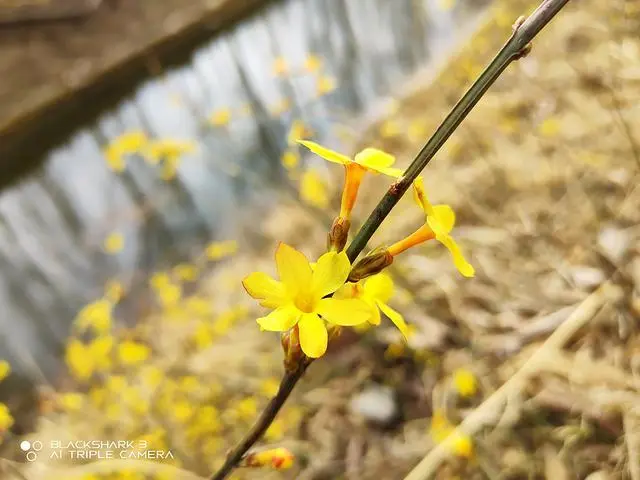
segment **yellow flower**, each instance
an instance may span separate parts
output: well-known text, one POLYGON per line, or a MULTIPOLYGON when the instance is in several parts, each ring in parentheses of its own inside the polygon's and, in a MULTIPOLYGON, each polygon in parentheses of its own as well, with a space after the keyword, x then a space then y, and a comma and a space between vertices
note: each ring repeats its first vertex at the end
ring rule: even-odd
POLYGON ((454 264, 460 273, 466 277, 473 277, 475 274, 475 269, 464 257, 460 248, 453 238, 449 235, 455 224, 455 214, 450 206, 446 205, 440 205, 432 206, 427 197, 424 189, 422 177, 418 177, 414 182, 414 198, 424 211, 426 220, 425 224, 415 232, 409 236, 393 245, 388 248, 389 253, 394 257, 411 247, 419 244, 434 238, 448 249, 452 256, 454 264))
POLYGON ((321 69, 322 65, 322 60, 317 56, 313 54, 309 54, 306 58, 303 67, 307 72, 312 73, 316 72, 321 69))
POLYGON ((191 281, 191 282, 196 280, 198 276, 198 269, 195 265, 191 264, 180 264, 174 267, 173 272, 176 276, 182 280, 187 281, 191 281))
POLYGON ((293 151, 288 150, 283 153, 281 158, 281 162, 284 167, 288 170, 292 170, 296 168, 299 163, 299 157, 298 153, 293 151))
POLYGON ((262 306, 274 309, 268 316, 256 319, 262 329, 270 331, 286 331, 297 325, 299 329, 300 344, 303 351, 308 357, 317 358, 323 355, 327 349, 328 339, 327 329, 323 319, 332 324, 346 326, 353 326, 367 321, 371 314, 367 304, 357 299, 344 299, 324 298, 342 286, 348 277, 351 266, 346 253, 329 252, 320 257, 313 270, 304 254, 281 242, 276 251, 275 258, 280 281, 275 280, 262 272, 254 272, 243 280, 244 287, 253 298, 259 299, 262 306))
POLYGON ((158 288, 158 291, 157 291, 160 304, 165 309, 170 309, 176 307, 180 301, 182 294, 182 290, 180 286, 175 284, 169 283, 158 288))
POLYGON ((10 364, 5 360, 1 360, 0 363, 0 381, 4 380, 10 373, 11 371, 10 364))
POLYGON ((129 340, 124 340, 118 347, 118 354, 120 362, 125 365, 136 365, 145 361, 149 356, 151 352, 150 348, 143 344, 129 340))
POLYGON ((302 177, 300 185, 300 193, 302 200, 309 204, 322 209, 326 208, 329 203, 329 197, 326 184, 320 175, 315 170, 307 170, 302 177))
POLYGON ((336 298, 357 298, 361 299, 369 305, 372 314, 369 320, 370 324, 376 325, 380 324, 381 318, 380 311, 382 311, 397 327, 406 339, 409 335, 409 329, 402 315, 390 307, 387 303, 393 295, 394 289, 393 281, 390 276, 384 273, 380 273, 357 283, 350 283, 345 285, 338 290, 335 295, 336 298))
POLYGON ((101 335, 89 343, 87 347, 87 352, 91 356, 94 367, 97 370, 107 370, 111 368, 112 364, 111 352, 114 344, 114 338, 109 335, 101 335))
POLYGON ((214 242, 210 243, 206 249, 206 254, 209 260, 216 260, 232 255, 236 253, 238 249, 238 243, 234 240, 230 240, 228 241, 218 242, 214 242))
POLYGON ((275 77, 281 77, 287 75, 289 71, 289 67, 287 62, 285 58, 281 57, 274 58, 272 69, 273 73, 275 77))
POLYGON ((166 160, 170 164, 174 164, 182 156, 189 153, 193 153, 196 149, 194 142, 167 138, 168 139, 161 139, 151 142, 144 152, 145 156, 149 163, 156 164, 161 160, 166 160))
POLYGON ((463 397, 470 397, 476 394, 477 388, 477 381, 475 375, 470 371, 466 369, 461 368, 454 371, 453 376, 453 383, 457 392, 463 397))
POLYGON ((226 108, 222 108, 212 113, 209 118, 209 122, 214 126, 219 127, 224 126, 230 123, 231 119, 231 113, 230 109, 226 108))
POLYGON ((538 131, 542 136, 547 137, 553 137, 557 136, 561 132, 562 126, 561 122, 555 117, 551 117, 544 120, 538 127, 538 131))
POLYGON ((294 456, 288 449, 281 447, 277 448, 254 453, 249 453, 244 459, 241 465, 249 467, 269 467, 280 470, 292 468, 294 456))
POLYGON ((316 90, 318 97, 332 92, 337 88, 337 83, 334 77, 327 76, 322 76, 317 79, 316 84, 316 90))
POLYGON ((113 303, 117 303, 121 300, 124 293, 124 288, 121 282, 114 280, 109 280, 105 286, 105 296, 109 301, 113 303))
POLYGON ((104 249, 107 253, 112 254, 118 253, 123 249, 124 245, 124 237, 122 233, 118 232, 113 232, 107 236, 104 242, 104 249))
POLYGON ((80 411, 84 403, 84 398, 81 394, 77 393, 64 393, 66 394, 61 394, 58 400, 59 404, 64 410, 69 411, 80 411))
POLYGON ((287 142, 289 146, 295 145, 297 141, 302 139, 307 136, 311 135, 311 133, 306 127, 302 120, 297 119, 292 122, 289 132, 287 136, 287 142))
POLYGON ((112 323, 112 304, 107 300, 101 299, 85 306, 78 314, 76 320, 77 324, 80 329, 85 330, 91 327, 98 333, 105 333, 110 330, 112 323))
POLYGON ((174 417, 178 422, 183 423, 189 420, 194 414, 194 408, 189 402, 185 400, 180 401, 175 403, 173 409, 173 413, 174 417))
POLYGON ((451 449, 454 454, 462 457, 469 458, 473 455, 473 442, 469 436, 460 432, 451 425, 442 411, 436 409, 433 413, 431 421, 431 435, 436 443, 450 442, 451 449))
POLYGON ((14 421, 13 417, 10 412, 6 404, 0 402, 0 432, 8 430, 13 425, 14 421))
POLYGON ((87 380, 93 374, 95 367, 95 362, 91 350, 84 344, 77 339, 71 339, 67 346, 65 356, 65 360, 72 375, 79 380, 87 380))
POLYGON ((126 166, 124 156, 139 153, 143 150, 148 141, 146 134, 141 131, 132 131, 124 134, 113 140, 105 149, 104 154, 107 160, 107 164, 113 171, 122 172, 126 166))
POLYGON ((395 163, 395 157, 383 151, 373 148, 366 148, 355 155, 354 159, 324 147, 314 142, 299 140, 298 142, 319 156, 330 162, 341 164, 345 166, 346 173, 345 184, 343 189, 341 205, 340 217, 348 219, 355 203, 362 178, 366 172, 381 173, 396 178, 402 174, 402 170, 390 167, 395 163))
POLYGON ((265 380, 261 383, 260 390, 264 396, 269 398, 275 396, 278 391, 280 384, 279 379, 275 378, 270 378, 265 380))
POLYGON ((163 371, 159 367, 151 365, 152 366, 148 366, 143 370, 142 375, 143 380, 150 388, 154 389, 158 387, 162 381, 164 375, 163 371))

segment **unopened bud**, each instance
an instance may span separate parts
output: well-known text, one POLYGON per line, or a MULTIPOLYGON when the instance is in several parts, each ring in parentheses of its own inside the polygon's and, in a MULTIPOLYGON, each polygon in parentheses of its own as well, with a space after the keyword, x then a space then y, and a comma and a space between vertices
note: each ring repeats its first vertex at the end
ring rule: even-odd
POLYGON ((304 354, 302 351, 299 340, 299 331, 297 326, 288 331, 281 334, 281 342, 284 354, 284 366, 286 372, 292 372, 299 368, 304 359, 304 354))
POLYGON ((245 467, 270 467, 279 470, 289 469, 293 465, 294 457, 293 453, 285 448, 281 447, 278 448, 257 452, 247 454, 241 461, 240 466, 245 467))
POLYGON ((328 250, 333 250, 340 252, 343 250, 346 244, 350 227, 350 221, 343 217, 337 217, 334 221, 329 231, 327 238, 327 246, 328 250))
POLYGON ((353 266, 348 278, 348 282, 357 282, 365 278, 378 273, 393 263, 393 257, 386 247, 378 247, 370 252, 353 266))

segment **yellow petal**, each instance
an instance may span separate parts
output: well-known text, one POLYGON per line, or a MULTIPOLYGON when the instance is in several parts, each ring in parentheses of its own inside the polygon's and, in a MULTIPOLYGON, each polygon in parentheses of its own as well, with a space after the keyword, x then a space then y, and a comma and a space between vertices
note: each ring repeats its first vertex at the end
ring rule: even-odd
POLYGON ((354 157, 355 162, 365 167, 374 169, 375 170, 390 167, 395 161, 395 157, 381 150, 373 148, 366 148, 360 152, 354 157))
POLYGON ((386 168, 379 168, 376 170, 377 172, 394 178, 398 178, 402 176, 404 172, 402 169, 389 167, 384 167, 386 168))
POLYGON ((328 334, 324 322, 315 314, 303 314, 298 324, 299 328, 300 345, 305 355, 311 358, 317 358, 321 356, 326 352, 328 343, 328 334))
POLYGON ((438 223, 442 229, 443 233, 448 233, 452 230, 455 225, 456 216, 452 208, 448 205, 437 205, 433 207, 433 209, 438 223))
POLYGON ((381 322, 381 317, 379 309, 376 301, 368 298, 363 299, 370 307, 372 314, 368 321, 372 325, 379 325, 381 322))
POLYGON ((286 297, 286 291, 284 285, 262 272, 253 272, 245 278, 242 282, 245 289, 250 296, 256 299, 265 300, 271 305, 278 306, 283 303, 286 297))
POLYGON ((418 204, 424 211, 426 215, 431 216, 435 216, 433 208, 427 197, 426 192, 424 186, 423 178, 420 176, 415 179, 413 183, 414 191, 414 199, 418 204))
POLYGON ((367 296, 386 303, 392 296, 394 291, 394 286, 393 281, 390 276, 384 273, 379 273, 379 274, 372 276, 365 280, 364 285, 365 293, 367 296))
POLYGON ((349 274, 351 267, 349 260, 345 252, 335 253, 337 252, 329 252, 322 255, 319 259, 314 269, 312 280, 312 288, 315 295, 320 298, 334 292, 345 283, 349 274))
POLYGON ((292 328, 299 319, 300 313, 293 305, 287 305, 278 308, 265 317, 257 318, 257 322, 263 330, 272 331, 286 331, 292 328))
POLYGON ((288 295, 293 296, 300 290, 309 288, 311 284, 312 272, 310 265, 306 257, 299 251, 288 245, 281 242, 277 248, 275 256, 277 268, 280 279, 284 285, 288 295))
POLYGON ((298 140, 298 144, 299 143, 304 146, 310 150, 314 153, 328 161, 345 165, 351 163, 352 159, 349 157, 324 147, 314 142, 310 141, 298 140))
POLYGON ((409 329, 402 315, 398 312, 393 309, 388 305, 384 302, 378 301, 377 304, 380 309, 395 325, 400 331, 406 340, 409 334, 409 329))
POLYGON ((453 258, 454 264, 460 273, 464 276, 469 278, 475 276, 475 269, 464 257, 459 246, 457 244, 453 238, 448 235, 437 235, 436 239, 446 247, 450 252, 453 258))
POLYGON ((359 299, 342 299, 327 298, 320 300, 315 311, 319 314, 327 321, 333 324, 343 326, 354 326, 368 321, 372 315, 372 310, 367 303, 359 299))

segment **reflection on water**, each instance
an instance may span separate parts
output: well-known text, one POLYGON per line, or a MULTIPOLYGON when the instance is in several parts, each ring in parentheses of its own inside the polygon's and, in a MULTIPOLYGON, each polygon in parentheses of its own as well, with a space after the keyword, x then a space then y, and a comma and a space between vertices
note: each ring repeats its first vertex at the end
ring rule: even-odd
POLYGON ((312 127, 317 137, 337 148, 341 143, 333 126, 365 111, 379 98, 397 93, 401 81, 436 55, 440 57, 464 33, 482 2, 473 0, 473 9, 461 3, 451 10, 441 8, 439 0, 288 0, 273 6, 205 45, 184 61, 185 65, 141 86, 136 93, 103 114, 96 124, 87 125, 50 155, 40 172, 0 196, 0 298, 4 307, 0 356, 10 359, 17 369, 31 372, 32 357, 51 374, 73 316, 82 304, 100 295, 107 278, 118 277, 134 291, 149 271, 192 256, 211 240, 234 238, 246 243, 252 219, 278 200, 274 190, 286 190, 285 174, 279 160, 286 146, 286 134, 293 120, 299 118, 312 127), (117 175, 107 167, 102 149, 117 136, 131 130, 142 130, 152 137, 195 141, 198 150, 183 157, 174 180, 165 181, 159 168, 139 158, 128 158, 126 170, 117 175), (117 255, 109 256, 101 250, 104 237, 115 230, 125 237, 124 249, 117 255), (318 95, 318 78, 336 82, 337 89, 325 95, 318 95), (284 58, 290 72, 282 77, 274 77, 274 60, 284 58), (208 120, 216 111, 219 124, 230 110, 230 122, 216 128, 208 120), (310 52, 323 61, 319 73, 308 65, 310 52))

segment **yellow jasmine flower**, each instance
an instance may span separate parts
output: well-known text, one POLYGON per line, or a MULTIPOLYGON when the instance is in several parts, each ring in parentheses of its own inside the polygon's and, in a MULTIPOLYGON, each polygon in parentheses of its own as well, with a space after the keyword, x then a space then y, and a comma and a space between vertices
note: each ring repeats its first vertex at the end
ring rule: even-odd
POLYGON ((236 253, 238 249, 238 243, 234 240, 230 240, 228 241, 218 242, 214 242, 210 243, 206 249, 205 253, 209 260, 216 260, 232 255, 236 253))
POLYGON ((2 360, 1 362, 0 360, 0 381, 4 380, 10 373, 11 371, 10 365, 6 360, 2 360))
POLYGON ((66 393, 60 395, 58 400, 59 404, 64 410, 69 411, 79 411, 82 407, 84 403, 84 398, 82 394, 76 393, 66 393))
POLYGON ((373 325, 379 325, 381 321, 380 311, 386 315, 396 326, 407 340, 409 333, 409 329, 402 315, 390 307, 387 302, 390 300, 394 292, 394 286, 393 281, 390 276, 384 273, 379 273, 357 283, 349 283, 340 288, 335 295, 336 298, 358 298, 363 300, 370 307, 372 315, 369 319, 369 323, 373 325))
POLYGON ((466 369, 461 368, 454 371, 453 376, 453 383, 457 392, 463 397, 470 397, 476 394, 477 388, 477 381, 475 375, 470 371, 466 369))
POLYGON ((260 390, 263 395, 268 398, 275 396, 279 389, 280 384, 280 380, 276 378, 270 378, 265 380, 261 383, 260 390))
POLYGON ((317 79, 316 84, 316 90, 318 97, 332 92, 337 88, 337 83, 334 77, 327 76, 322 76, 317 79))
POLYGON ((94 359, 90 348, 88 347, 77 339, 71 339, 67 346, 65 354, 65 360, 72 375, 79 380, 87 380, 93 374, 95 367, 94 359))
POLYGON ((538 131, 542 136, 547 137, 555 137, 561 132, 562 126, 561 122, 557 118, 553 117, 549 117, 539 124, 538 131))
POLYGON ((288 469, 292 467, 294 459, 294 455, 287 449, 283 447, 272 449, 254 453, 249 453, 242 461, 241 465, 247 467, 270 467, 279 470, 288 469))
POLYGON ((113 232, 107 236, 104 242, 104 249, 106 253, 113 254, 120 252, 124 247, 124 237, 122 233, 118 232, 113 232))
POLYGON ((114 343, 114 338, 109 335, 101 335, 90 342, 87 346, 88 354, 92 356, 94 368, 97 370, 107 370, 111 368, 112 364, 111 353, 114 343))
POLYGON ((273 73, 275 77, 281 77, 287 75, 289 71, 289 67, 287 62, 285 58, 281 57, 274 58, 272 69, 273 73))
POLYGON ((316 72, 320 70, 322 66, 322 61, 317 55, 313 54, 309 54, 306 58, 304 62, 303 67, 307 72, 312 73, 316 72))
POLYGON ((118 347, 118 356, 121 363, 125 365, 136 365, 145 361, 150 355, 151 351, 149 347, 143 344, 129 340, 124 340, 118 347))
POLYGON ((442 443, 446 440, 448 442, 451 435, 451 449, 454 454, 462 457, 469 458, 473 455, 473 442, 469 436, 460 432, 451 425, 442 411, 436 409, 433 413, 431 421, 431 434, 435 442, 442 443))
POLYGON ((195 144, 191 141, 185 141, 167 138, 168 139, 161 139, 151 142, 145 150, 144 155, 149 163, 157 164, 161 160, 166 160, 170 163, 174 163, 183 155, 194 152, 196 148, 195 144))
POLYGON ((189 402, 185 400, 180 401, 175 403, 173 410, 173 414, 175 419, 179 422, 183 423, 189 420, 194 414, 194 408, 189 402))
POLYGON ((312 134, 306 127, 304 123, 299 119, 297 119, 292 122, 289 132, 287 136, 287 143, 291 146, 295 145, 297 141, 302 139, 312 134))
POLYGON ((7 431, 14 424, 14 420, 11 414, 7 405, 0 402, 0 432, 7 431))
POLYGON ((304 254, 281 242, 276 251, 275 258, 280 281, 275 280, 264 273, 255 272, 243 279, 243 284, 249 295, 259 300, 262 306, 274 309, 268 316, 257 319, 258 324, 266 331, 285 331, 298 326, 301 349, 308 357, 318 358, 326 352, 328 341, 328 332, 324 321, 340 326, 353 326, 367 321, 371 314, 369 306, 359 299, 337 299, 325 297, 338 289, 346 282, 351 266, 346 253, 329 252, 321 256, 313 269, 304 254))
POLYGON ((113 140, 105 149, 104 154, 108 165, 113 171, 120 172, 124 170, 125 166, 124 156, 139 153, 143 150, 147 143, 148 139, 145 133, 141 131, 132 131, 124 134, 113 140))
POLYGON ((214 126, 219 127, 224 126, 230 123, 231 119, 231 110, 227 108, 222 108, 212 113, 209 117, 209 122, 214 126))
POLYGON ((418 177, 414 182, 414 198, 424 211, 426 219, 425 224, 412 234, 404 239, 396 243, 388 248, 389 253, 394 257, 409 248, 434 238, 448 249, 452 256, 454 264, 460 273, 466 277, 473 277, 475 274, 475 269, 464 257, 460 248, 453 238, 449 235, 455 224, 455 214, 450 206, 446 205, 440 205, 432 206, 427 197, 424 189, 422 177, 418 177))
POLYGON ((283 153, 281 158, 281 162, 284 167, 288 170, 292 170, 296 168, 299 163, 299 157, 298 153, 293 151, 288 150, 283 153))
POLYGON ((265 439, 270 442, 279 441, 284 437, 285 431, 285 423, 282 418, 276 418, 269 427, 265 433, 265 439))
POLYGON ((77 326, 82 330, 92 327, 97 333, 105 333, 111 329, 112 321, 112 305, 107 299, 100 299, 83 307, 76 317, 77 326))
POLYGON ((381 173, 396 178, 402 174, 402 170, 390 167, 395 163, 395 157, 383 151, 373 148, 366 148, 355 155, 354 159, 324 147, 314 142, 299 140, 298 142, 319 156, 330 162, 341 164, 345 166, 346 176, 342 196, 340 218, 349 219, 350 214, 356 200, 360 184, 363 177, 366 172, 370 172, 376 174, 381 173))
POLYGON ((157 289, 158 297, 160 304, 163 309, 168 309, 175 308, 179 303, 182 296, 182 290, 180 285, 169 283, 170 284, 163 285, 157 289))
POLYGON ((329 203, 329 195, 327 189, 327 185, 322 177, 315 170, 308 170, 302 175, 300 186, 300 193, 302 200, 309 204, 317 207, 323 209, 327 207, 329 203))

